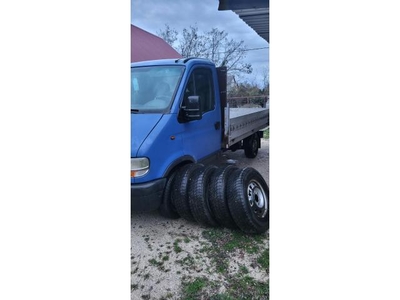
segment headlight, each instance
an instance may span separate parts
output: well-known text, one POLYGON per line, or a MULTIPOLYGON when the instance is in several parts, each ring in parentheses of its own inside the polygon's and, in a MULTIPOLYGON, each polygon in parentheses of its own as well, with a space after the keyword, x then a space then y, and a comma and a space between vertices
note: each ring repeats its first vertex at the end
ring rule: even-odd
POLYGON ((149 160, 150 159, 142 157, 144 158, 131 158, 131 177, 138 177, 143 176, 148 173, 149 169, 149 160))

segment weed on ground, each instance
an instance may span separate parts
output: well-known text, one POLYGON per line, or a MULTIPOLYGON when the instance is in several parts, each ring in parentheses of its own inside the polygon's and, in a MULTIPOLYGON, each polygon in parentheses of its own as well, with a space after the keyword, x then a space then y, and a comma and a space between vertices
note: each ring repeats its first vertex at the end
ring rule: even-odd
MULTIPOLYGON (((147 252, 131 251, 131 299, 182 300, 200 299, 223 300, 269 299, 269 238, 268 233, 259 235, 251 235, 245 234, 238 230, 232 230, 224 228, 198 228, 198 231, 187 230, 188 224, 184 226, 180 226, 180 232, 168 231, 169 240, 163 239, 163 235, 156 236, 152 234, 141 234, 138 242, 147 252)), ((133 250, 138 245, 133 244, 133 250)))
POLYGON ((209 295, 209 298, 214 300, 221 299, 269 299, 269 281, 268 276, 269 260, 268 235, 248 235, 241 232, 224 229, 207 229, 203 231, 202 236, 211 243, 208 245, 204 245, 202 251, 207 254, 214 264, 215 271, 222 275, 223 280, 219 283, 215 281, 215 285, 224 284, 225 291, 219 294, 209 295), (261 275, 256 280, 252 274, 251 269, 261 275), (249 265, 242 264, 247 256, 249 265))

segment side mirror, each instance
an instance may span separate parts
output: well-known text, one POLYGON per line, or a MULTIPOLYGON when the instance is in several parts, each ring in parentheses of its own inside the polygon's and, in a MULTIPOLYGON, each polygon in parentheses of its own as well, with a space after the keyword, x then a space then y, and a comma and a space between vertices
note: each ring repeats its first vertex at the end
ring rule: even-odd
POLYGON ((202 119, 202 117, 200 105, 200 97, 198 96, 189 96, 186 102, 186 106, 182 108, 184 112, 184 117, 186 121, 198 120, 202 119))

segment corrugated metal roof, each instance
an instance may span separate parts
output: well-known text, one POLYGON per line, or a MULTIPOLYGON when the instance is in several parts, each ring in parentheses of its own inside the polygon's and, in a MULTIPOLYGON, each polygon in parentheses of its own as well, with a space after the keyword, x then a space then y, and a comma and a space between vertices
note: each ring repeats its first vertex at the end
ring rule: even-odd
POLYGON ((149 60, 175 58, 181 58, 182 56, 167 43, 163 39, 133 25, 131 25, 131 62, 136 62, 149 60))
POLYGON ((263 38, 269 43, 269 0, 219 0, 219 5, 218 10, 231 10, 237 14, 246 24, 256 31, 259 36, 263 38))

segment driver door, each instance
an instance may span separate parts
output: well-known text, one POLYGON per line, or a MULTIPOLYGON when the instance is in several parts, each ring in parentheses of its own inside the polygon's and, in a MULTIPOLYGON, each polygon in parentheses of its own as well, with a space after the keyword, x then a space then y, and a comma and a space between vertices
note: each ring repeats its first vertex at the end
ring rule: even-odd
POLYGON ((185 154, 193 156, 197 160, 204 158, 220 150, 221 128, 219 106, 216 100, 217 99, 214 84, 212 68, 198 67, 193 70, 186 84, 182 105, 184 106, 189 96, 199 96, 200 105, 202 117, 200 120, 194 120, 181 124, 183 127, 183 141, 185 154))

